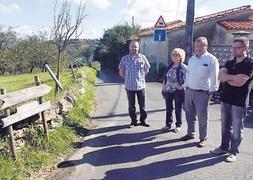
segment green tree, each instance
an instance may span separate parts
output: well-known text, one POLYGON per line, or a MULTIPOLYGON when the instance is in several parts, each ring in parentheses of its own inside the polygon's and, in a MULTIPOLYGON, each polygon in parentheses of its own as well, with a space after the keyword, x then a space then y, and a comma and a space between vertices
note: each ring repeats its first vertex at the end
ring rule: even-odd
POLYGON ((123 25, 119 25, 115 26, 112 28, 105 31, 103 37, 101 38, 97 47, 94 51, 94 58, 95 60, 99 60, 101 63, 101 68, 104 69, 117 70, 118 65, 120 60, 122 56, 128 53, 128 44, 130 40, 136 38, 138 34, 140 27, 138 26, 132 27, 127 24, 123 25))
POLYGON ((9 62, 8 58, 9 56, 10 49, 16 44, 17 40, 16 33, 11 30, 9 27, 7 31, 2 31, 2 26, 0 26, 0 73, 2 74, 6 74, 4 73, 8 72, 9 67, 12 66, 12 62, 9 62))

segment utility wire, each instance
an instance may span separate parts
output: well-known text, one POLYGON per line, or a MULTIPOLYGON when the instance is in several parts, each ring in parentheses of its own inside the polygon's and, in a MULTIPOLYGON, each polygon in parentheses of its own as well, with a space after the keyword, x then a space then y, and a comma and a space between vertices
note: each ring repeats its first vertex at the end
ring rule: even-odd
POLYGON ((123 14, 121 19, 119 23, 120 24, 124 21, 128 11, 129 11, 136 2, 136 0, 132 0, 128 6, 128 7, 124 14, 123 14))

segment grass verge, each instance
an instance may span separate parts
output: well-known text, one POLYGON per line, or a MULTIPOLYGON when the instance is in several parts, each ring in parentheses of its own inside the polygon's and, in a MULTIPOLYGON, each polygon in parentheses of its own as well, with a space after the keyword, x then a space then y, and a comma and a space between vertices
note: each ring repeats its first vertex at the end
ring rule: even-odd
MULTIPOLYGON (((78 70, 77 75, 78 77, 82 77, 80 81, 72 84, 71 74, 65 72, 66 76, 62 75, 62 82, 64 82, 65 86, 72 91, 77 98, 75 106, 73 107, 64 120, 64 124, 53 131, 49 131, 49 138, 46 138, 41 128, 31 125, 27 134, 25 142, 26 143, 25 148, 18 152, 18 157, 15 161, 10 157, 8 152, 4 151, 0 153, 0 179, 27 179, 35 172, 45 166, 52 165, 56 159, 64 154, 73 150, 73 143, 77 138, 77 134, 83 134, 82 131, 85 125, 88 125, 88 119, 94 107, 94 101, 95 97, 94 92, 94 86, 96 78, 96 69, 84 67, 78 70), (79 91, 83 84, 85 84, 84 95, 79 91)), ((5 82, 5 87, 9 92, 29 86, 33 86, 33 76, 29 75, 19 75, 15 81, 21 83, 16 83, 16 85, 8 85, 7 81, 11 77, 6 77, 0 80, 0 82, 5 82), (23 79, 30 79, 30 82, 23 79)), ((46 75, 42 73, 41 80, 50 84, 51 80, 46 75)), ((53 93, 46 98, 53 98, 53 93)))

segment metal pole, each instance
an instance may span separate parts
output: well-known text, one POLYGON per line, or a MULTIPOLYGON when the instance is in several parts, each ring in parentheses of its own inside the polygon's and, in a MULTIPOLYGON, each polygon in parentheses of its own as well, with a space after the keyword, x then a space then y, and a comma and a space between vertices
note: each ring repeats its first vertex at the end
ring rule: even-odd
POLYGON ((132 28, 134 28, 134 16, 132 16, 132 28))
POLYGON ((193 39, 193 30, 194 20, 194 16, 195 8, 194 10, 195 4, 195 0, 188 0, 187 3, 186 23, 185 27, 184 44, 184 48, 186 52, 186 61, 188 64, 188 60, 192 55, 193 47, 192 49, 193 39))

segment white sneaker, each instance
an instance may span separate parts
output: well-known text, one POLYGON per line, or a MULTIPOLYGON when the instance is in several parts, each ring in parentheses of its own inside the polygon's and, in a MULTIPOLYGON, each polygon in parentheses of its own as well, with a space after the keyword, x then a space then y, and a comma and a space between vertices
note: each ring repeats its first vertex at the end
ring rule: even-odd
POLYGON ((228 163, 236 161, 236 155, 229 153, 225 161, 225 162, 229 162, 228 163))
POLYGON ((179 133, 181 129, 180 127, 176 127, 173 131, 176 133, 179 133))

